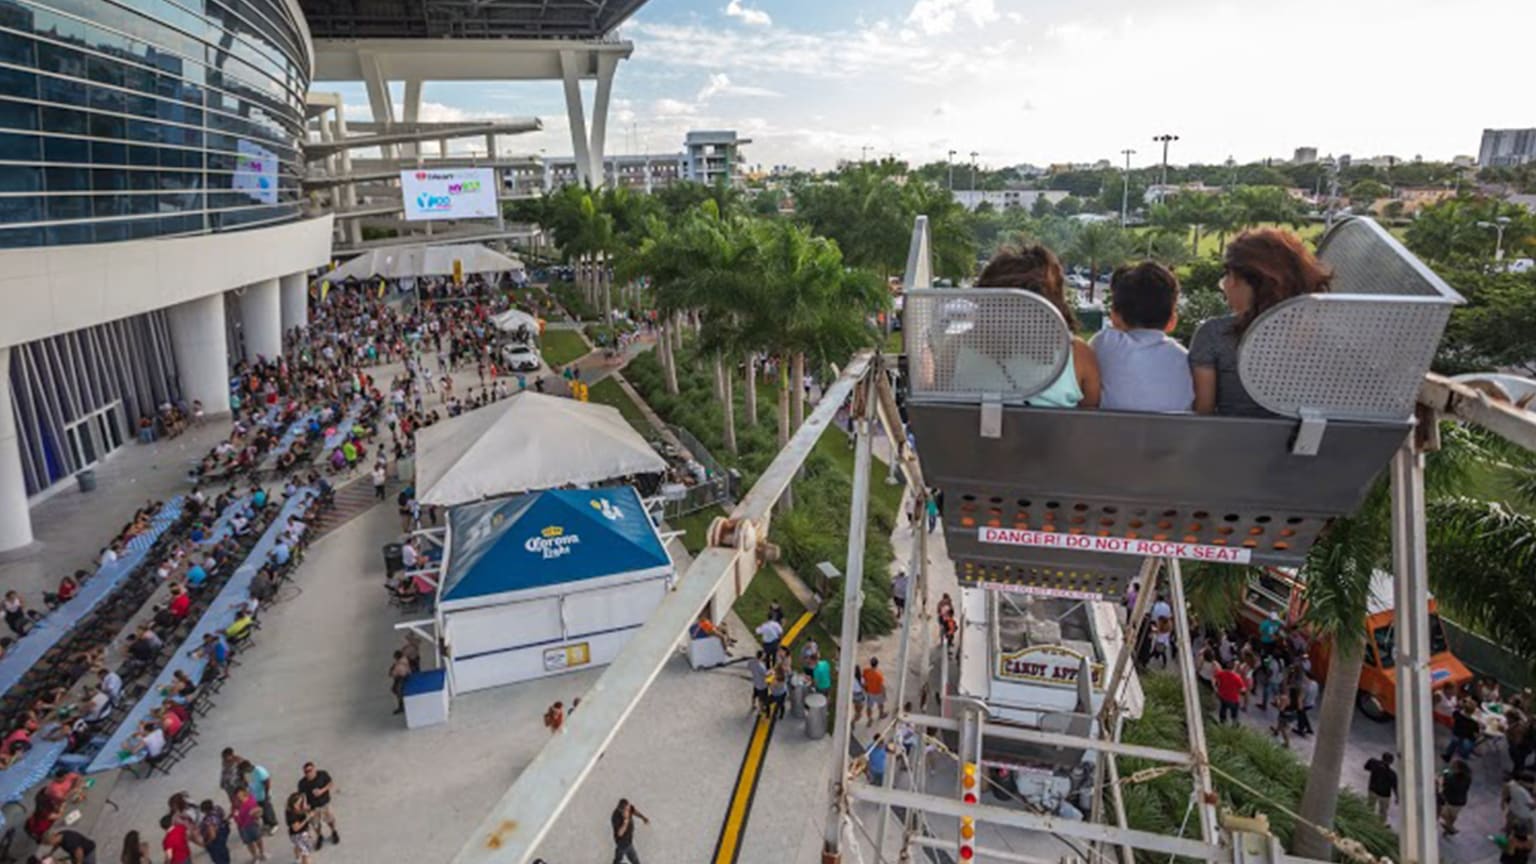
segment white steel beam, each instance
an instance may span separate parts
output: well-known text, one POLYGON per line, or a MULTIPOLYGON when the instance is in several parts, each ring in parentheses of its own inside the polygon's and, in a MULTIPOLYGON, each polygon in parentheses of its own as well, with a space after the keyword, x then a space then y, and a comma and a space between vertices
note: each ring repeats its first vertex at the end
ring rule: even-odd
MULTIPOLYGON (((1434 796, 1435 754, 1431 701, 1431 689, 1428 569, 1425 532, 1424 458, 1415 447, 1416 436, 1410 436, 1393 458, 1390 469, 1395 596, 1396 729, 1401 765, 1401 812, 1399 861, 1403 864, 1437 864, 1439 858, 1438 825, 1434 796)), ((1436 422, 1432 411, 1428 423, 1436 422)))
POLYGON ((1195 674, 1195 658, 1189 626, 1189 619, 1179 559, 1169 557, 1166 564, 1170 587, 1170 599, 1173 610, 1175 634, 1180 654, 1178 661, 1183 693, 1189 748, 1192 753, 1201 754, 1194 764, 1194 782, 1195 808, 1200 820, 1202 840, 1214 844, 1217 835, 1218 817, 1213 801, 1215 794, 1208 762, 1203 711, 1201 707, 1199 686, 1195 674))
POLYGON ((588 144, 588 134, 580 86, 580 67, 578 55, 572 51, 561 51, 559 56, 575 164, 578 185, 584 185, 591 180, 591 159, 588 144))
MULTIPOLYGON (((1173 750, 1088 737, 1082 737, 993 723, 987 726, 985 732, 987 736, 1033 744, 1113 753, 1117 755, 1176 765, 1192 765, 1194 761, 1190 754, 1173 750)), ((905 717, 915 727, 928 727, 950 731, 959 731, 959 722, 951 718, 913 713, 905 717)))
MULTIPOLYGON (((582 710, 569 716, 562 734, 551 739, 474 830, 452 860, 456 864, 526 864, 578 788, 675 649, 677 641, 730 574, 741 551, 710 546, 702 551, 616 661, 607 667, 582 702, 582 710)), ((783 492, 845 398, 868 371, 870 354, 858 355, 732 513, 732 519, 763 520, 783 492)))
POLYGON ((1434 373, 1429 373, 1421 385, 1418 398, 1420 404, 1433 410, 1482 427, 1525 449, 1536 451, 1536 414, 1493 399, 1483 393, 1434 373))
POLYGON ((1119 828, 986 804, 965 804, 955 798, 873 786, 860 780, 846 784, 852 798, 876 804, 915 809, 926 813, 956 818, 969 815, 978 822, 1012 827, 1070 838, 1114 844, 1126 844, 1135 848, 1206 861, 1226 861, 1230 856, 1223 847, 1193 839, 1177 838, 1140 830, 1119 828))
POLYGON ((597 59, 597 76, 592 115, 589 150, 591 161, 590 175, 594 186, 600 188, 608 184, 605 157, 606 133, 612 85, 620 57, 616 54, 598 54, 597 59))

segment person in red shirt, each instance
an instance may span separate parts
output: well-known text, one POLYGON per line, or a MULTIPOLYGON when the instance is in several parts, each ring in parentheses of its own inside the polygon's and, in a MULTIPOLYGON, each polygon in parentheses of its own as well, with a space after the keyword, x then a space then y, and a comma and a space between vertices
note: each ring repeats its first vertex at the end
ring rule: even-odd
POLYGON ((1229 714, 1234 725, 1238 724, 1238 717, 1242 695, 1248 688, 1248 683, 1242 676, 1218 663, 1213 675, 1213 684, 1220 703, 1218 722, 1224 722, 1229 714))
POLYGON ((186 618, 190 611, 191 605, 191 596, 178 584, 172 584, 171 589, 172 598, 168 607, 171 614, 178 621, 186 618))
POLYGON ((188 829, 184 822, 178 820, 172 822, 164 837, 163 846, 166 864, 189 864, 191 857, 188 829))
POLYGON ((878 658, 871 658, 869 666, 863 673, 863 681, 868 709, 868 717, 867 726, 872 726, 875 721, 876 708, 878 705, 879 717, 882 721, 887 717, 885 681, 882 673, 879 668, 878 658))

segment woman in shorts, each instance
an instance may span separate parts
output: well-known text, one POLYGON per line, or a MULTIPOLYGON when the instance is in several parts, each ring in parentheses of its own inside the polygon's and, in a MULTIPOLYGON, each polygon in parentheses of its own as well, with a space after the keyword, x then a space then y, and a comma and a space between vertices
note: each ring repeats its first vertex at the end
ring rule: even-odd
POLYGON ((232 817, 237 827, 239 838, 256 861, 266 860, 263 838, 264 834, 261 819, 261 807, 247 787, 242 787, 236 790, 232 812, 232 817))
POLYGON ((287 800, 285 819, 297 864, 311 864, 311 856, 314 852, 313 841, 309 833, 311 815, 304 793, 294 791, 287 800))

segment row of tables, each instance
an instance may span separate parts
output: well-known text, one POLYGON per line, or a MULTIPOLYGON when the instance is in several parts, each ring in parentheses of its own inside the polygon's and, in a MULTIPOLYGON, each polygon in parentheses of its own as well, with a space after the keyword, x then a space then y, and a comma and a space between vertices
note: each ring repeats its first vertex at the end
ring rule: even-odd
MULTIPOLYGON (((67 738, 54 741, 45 740, 43 736, 60 727, 56 722, 45 725, 33 739, 33 747, 5 769, 0 771, 0 803, 19 801, 26 791, 46 779, 61 760, 66 760, 67 738)), ((212 545, 221 541, 231 533, 231 522, 235 514, 249 505, 250 495, 242 495, 227 505, 216 521, 203 545, 212 545)), ((114 573, 117 584, 138 565, 132 564, 114 573)), ((86 584, 92 586, 104 583, 107 568, 86 584)), ((138 559, 141 560, 154 541, 149 541, 139 550, 138 559)), ((115 568, 131 560, 125 556, 107 567, 115 568)), ((176 501, 179 510, 184 502, 178 497, 176 501)), ((102 588, 103 596, 111 586, 102 588)), ((9 654, 4 660, 10 660, 15 654, 9 654)), ((76 599, 84 596, 84 589, 76 599)), ((92 606, 101 600, 98 596, 92 606)))
POLYGON ((303 487, 288 499, 245 560, 214 598, 173 657, 87 768, 86 773, 96 773, 142 762, 142 754, 124 755, 128 741, 136 734, 140 724, 163 699, 162 690, 168 686, 178 670, 182 672, 199 685, 207 665, 205 659, 191 656, 206 634, 214 634, 222 638, 224 630, 236 619, 236 609, 248 599, 254 578, 285 530, 289 519, 301 511, 317 493, 312 487, 303 487))
POLYGON ((98 567, 94 576, 83 583, 75 597, 36 621, 27 635, 16 640, 0 661, 0 694, 9 692, 42 657, 59 642, 139 567, 154 544, 165 531, 181 517, 185 502, 183 496, 176 496, 165 503, 153 519, 148 530, 133 538, 115 561, 98 567))

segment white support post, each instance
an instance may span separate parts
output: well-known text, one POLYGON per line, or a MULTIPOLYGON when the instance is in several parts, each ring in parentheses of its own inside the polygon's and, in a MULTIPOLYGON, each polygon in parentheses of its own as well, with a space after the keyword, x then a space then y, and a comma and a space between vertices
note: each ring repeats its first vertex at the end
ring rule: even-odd
POLYGON ((30 520, 30 512, 24 479, 18 429, 12 403, 10 369, 12 346, 0 346, 0 552, 26 547, 33 542, 34 536, 30 520))
MULTIPOLYGON (((1405 864, 1437 864, 1439 856, 1438 829, 1434 797, 1435 756, 1431 701, 1429 598, 1425 529, 1424 456, 1416 450, 1416 434, 1409 437, 1395 455, 1390 466, 1395 597, 1394 624, 1396 632, 1395 658, 1397 686, 1396 725, 1401 781, 1400 863, 1405 864)), ((1431 424, 1437 415, 1427 412, 1431 424)))
MULTIPOLYGON (((907 681, 910 675, 909 662, 909 650, 913 635, 912 621, 919 614, 915 600, 919 596, 918 583, 923 580, 922 573, 926 559, 926 531, 920 514, 919 520, 912 523, 913 537, 906 583, 906 590, 903 598, 902 635, 898 651, 896 687, 894 713, 899 718, 904 717, 907 681)), ((881 808, 878 827, 876 847, 877 861, 884 861, 884 851, 889 820, 888 808, 881 808)), ((887 788, 893 787, 896 771, 890 770, 885 773, 883 785, 887 788)), ((923 498, 919 498, 914 508, 915 512, 922 514, 923 498)), ((877 369, 873 374, 877 376, 885 374, 883 369, 877 369)), ((916 755, 921 765, 922 747, 916 755)), ((896 461, 893 455, 891 463, 896 461)))
MULTIPOLYGON (((1216 809, 1210 799, 1214 795, 1204 728, 1204 717, 1199 698, 1200 694, 1195 674, 1194 658, 1188 613, 1179 560, 1170 557, 1166 562, 1179 656, 1178 660, 1188 732, 1188 746, 1195 760, 1193 765, 1195 805, 1200 821, 1202 838, 1206 844, 1216 844, 1218 823, 1216 809)), ((1143 586, 1145 592, 1150 586, 1143 586)))
POLYGON ((608 182, 605 159, 606 132, 612 83, 621 55, 609 52, 601 52, 596 55, 597 76, 593 107, 590 145, 589 150, 592 162, 591 172, 594 187, 599 188, 606 186, 608 182))
POLYGON ((297 328, 308 327, 307 309, 308 299, 306 275, 302 272, 283 275, 280 280, 280 299, 282 331, 285 335, 297 328))
POLYGON ((167 314, 183 399, 201 401, 206 415, 215 416, 229 412, 229 365, 223 293, 216 293, 169 307, 167 314))
MULTIPOLYGON (((356 209, 358 201, 355 182, 347 182, 337 187, 336 198, 339 208, 348 211, 356 209)), ((338 104, 333 116, 334 139, 343 145, 349 137, 343 105, 338 104)), ((353 245, 361 244, 361 222, 355 218, 338 220, 344 227, 347 242, 353 245)), ((350 177, 352 169, 350 149, 344 146, 337 151, 337 162, 340 175, 350 177)))
POLYGON ((854 410, 863 412, 855 421, 855 452, 841 630, 839 666, 833 742, 833 758, 836 766, 831 785, 833 805, 830 809, 824 838, 826 854, 837 856, 840 851, 841 827, 850 806, 845 787, 849 764, 849 743, 852 722, 851 713, 853 676, 858 663, 859 614, 861 605, 865 539, 868 509, 871 450, 871 428, 877 404, 872 379, 882 373, 875 368, 855 389, 854 410))
POLYGON ((240 305, 247 354, 253 358, 259 356, 270 360, 281 355, 283 326, 282 321, 280 279, 272 278, 251 284, 245 288, 240 305))
POLYGON ((589 151, 587 129, 580 87, 580 74, 579 59, 575 51, 560 51, 560 62, 574 156, 577 183, 584 186, 590 179, 591 159, 589 151))

